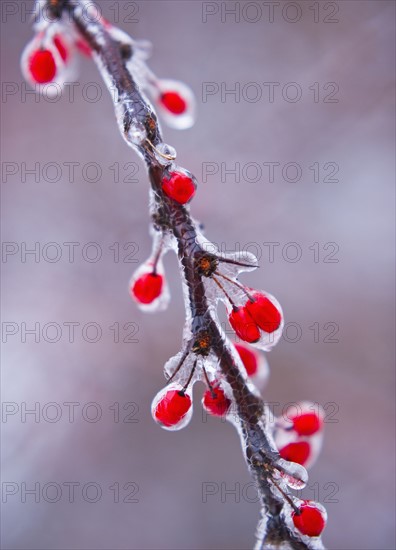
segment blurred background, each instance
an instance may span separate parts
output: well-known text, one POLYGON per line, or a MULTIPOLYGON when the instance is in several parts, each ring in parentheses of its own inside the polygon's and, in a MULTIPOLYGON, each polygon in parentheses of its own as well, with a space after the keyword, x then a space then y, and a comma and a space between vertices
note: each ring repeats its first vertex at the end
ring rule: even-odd
MULTIPOLYGON (((330 518, 323 538, 328 549, 394 549, 394 285, 394 3, 389 1, 279 2, 270 9, 261 2, 118 1, 97 2, 104 16, 138 39, 149 39, 155 46, 150 66, 159 77, 179 79, 189 84, 197 96, 198 118, 194 128, 180 132, 163 127, 165 140, 177 149, 179 163, 193 172, 201 183, 191 211, 205 226, 206 236, 227 251, 245 248, 259 255, 261 269, 242 277, 243 283, 272 292, 283 306, 288 330, 270 356, 271 378, 263 393, 278 415, 289 402, 307 399, 321 404, 327 411, 324 447, 303 494, 326 505, 330 518)), ((32 95, 20 75, 19 56, 32 35, 28 12, 33 2, 2 2, 2 259, 3 351, 2 374, 2 547, 6 549, 251 549, 259 511, 234 427, 201 414, 202 385, 196 385, 194 418, 187 428, 174 434, 161 430, 150 417, 151 398, 164 386, 163 364, 180 349, 184 312, 176 257, 166 257, 166 271, 173 298, 167 311, 154 315, 140 313, 128 295, 128 278, 152 250, 148 229, 148 183, 143 165, 119 137, 111 101, 92 61, 82 58, 77 85, 52 101, 32 95)))

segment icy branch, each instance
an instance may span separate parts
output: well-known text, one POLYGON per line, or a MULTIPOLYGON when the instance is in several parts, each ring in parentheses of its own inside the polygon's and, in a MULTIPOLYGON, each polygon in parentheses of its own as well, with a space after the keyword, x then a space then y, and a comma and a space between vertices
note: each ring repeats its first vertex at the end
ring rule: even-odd
MULTIPOLYGON (((156 310, 166 307, 168 292, 163 276, 162 257, 169 249, 177 252, 184 289, 186 313, 182 350, 164 366, 168 385, 153 402, 153 415, 166 429, 177 429, 185 425, 192 414, 191 389, 196 380, 206 382, 212 405, 221 394, 227 420, 233 423, 239 432, 246 462, 258 488, 262 508, 256 548, 290 548, 295 550, 323 548, 320 537, 304 532, 304 527, 297 528, 293 518, 303 517, 300 500, 291 494, 289 490, 303 488, 308 480, 306 470, 299 464, 281 458, 274 440, 274 422, 270 417, 268 408, 248 376, 243 362, 235 347, 223 333, 216 313, 218 302, 224 302, 229 312, 230 323, 240 338, 263 350, 268 350, 279 340, 283 325, 282 311, 277 301, 269 294, 249 289, 238 281, 239 273, 257 268, 256 259, 250 254, 222 255, 214 245, 205 239, 197 223, 190 215, 188 202, 194 196, 197 183, 192 174, 176 164, 176 151, 163 141, 156 114, 147 97, 147 92, 157 101, 164 101, 164 85, 172 81, 161 81, 146 67, 147 45, 136 42, 126 34, 100 18, 87 16, 90 12, 84 0, 50 0, 37 3, 36 42, 29 46, 23 57, 23 69, 27 79, 44 86, 47 81, 62 80, 62 69, 67 70, 67 59, 64 50, 71 55, 76 43, 90 52, 112 97, 120 130, 127 143, 145 160, 150 183, 153 248, 151 256, 133 277, 131 285, 143 309, 156 310), (47 79, 31 48, 53 53, 54 68, 46 61, 47 79), (178 399, 178 410, 170 415, 168 406, 171 392, 173 398, 178 399), (62 39, 63 51, 56 42, 62 39)), ((171 113, 165 114, 175 126, 185 127, 192 123, 194 107, 191 92, 180 83, 174 82, 174 89, 181 93, 168 96, 171 113)), ((325 510, 315 503, 314 511, 325 521, 325 510)))

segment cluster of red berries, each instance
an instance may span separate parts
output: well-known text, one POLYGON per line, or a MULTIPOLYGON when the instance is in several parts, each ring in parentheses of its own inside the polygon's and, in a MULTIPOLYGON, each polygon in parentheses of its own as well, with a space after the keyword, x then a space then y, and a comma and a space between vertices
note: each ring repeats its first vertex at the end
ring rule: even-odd
POLYGON ((303 500, 298 508, 298 512, 292 511, 292 520, 295 527, 297 529, 304 535, 311 537, 319 537, 325 528, 327 520, 327 515, 325 509, 319 504, 315 502, 307 500, 303 500))
MULTIPOLYGON (((63 24, 59 21, 48 21, 45 14, 42 21, 37 14, 37 21, 39 21, 40 30, 36 34, 34 38, 29 42, 25 48, 21 59, 22 71, 27 81, 33 86, 37 85, 42 86, 52 83, 63 85, 67 79, 74 77, 74 54, 76 50, 88 57, 91 57, 92 51, 88 43, 72 29, 63 24)), ((103 18, 101 18, 102 25, 110 31, 117 30, 103 18)), ((54 92, 47 90, 48 95, 54 92)), ((86 8, 92 8, 92 6, 86 8)))
MULTIPOLYGON (((26 47, 22 56, 22 71, 27 81, 33 86, 37 85, 42 86, 52 83, 63 85, 67 78, 72 77, 69 70, 76 50, 89 58, 92 54, 91 47, 84 39, 58 22, 51 22, 41 29, 26 47)), ((102 17, 101 22, 106 30, 119 42, 133 45, 133 50, 140 63, 139 72, 140 78, 139 85, 150 93, 158 109, 169 126, 179 129, 189 128, 195 123, 195 98, 190 88, 180 81, 165 79, 158 79, 146 65, 144 61, 148 56, 146 51, 139 56, 139 42, 132 42, 126 34, 112 25, 102 17)), ((51 94, 51 89, 46 91, 51 94)))
POLYGON ((312 465, 316 459, 321 447, 323 432, 323 412, 316 406, 316 410, 314 410, 314 405, 308 402, 298 403, 298 412, 292 413, 286 412, 286 418, 279 422, 275 432, 275 440, 278 446, 280 456, 287 461, 294 462, 306 467, 312 465))
POLYGON ((54 33, 48 34, 44 31, 40 31, 26 47, 22 56, 22 68, 25 78, 33 85, 43 85, 55 82, 62 82, 62 77, 65 73, 72 57, 73 49, 67 38, 59 33, 54 33))
MULTIPOLYGON (((184 420, 192 405, 191 395, 187 389, 180 385, 173 385, 171 389, 166 388, 158 393, 154 401, 153 415, 157 422, 169 429, 171 428, 176 429, 185 425, 184 420)), ((203 408, 210 414, 214 416, 224 417, 230 412, 231 402, 220 382, 218 380, 211 384, 207 381, 208 387, 203 396, 202 401, 203 408)), ((250 350, 245 346, 238 344, 234 344, 242 360, 248 375, 254 377, 260 373, 261 361, 258 353, 254 350, 250 350)))
MULTIPOLYGON (((152 407, 152 413, 155 420, 163 427, 174 430, 179 429, 185 426, 191 418, 192 410, 192 399, 191 390, 183 387, 177 384, 172 384, 171 388, 167 387, 160 391, 154 399, 152 407)), ((223 417, 229 412, 231 405, 231 400, 227 397, 226 393, 218 381, 205 391, 202 400, 202 406, 211 415, 223 417)))
POLYGON ((259 341, 263 333, 270 335, 275 333, 280 327, 282 323, 282 313, 280 307, 274 303, 274 298, 264 293, 253 291, 249 296, 244 306, 240 306, 232 305, 229 315, 229 321, 237 336, 246 342, 254 344, 259 341))

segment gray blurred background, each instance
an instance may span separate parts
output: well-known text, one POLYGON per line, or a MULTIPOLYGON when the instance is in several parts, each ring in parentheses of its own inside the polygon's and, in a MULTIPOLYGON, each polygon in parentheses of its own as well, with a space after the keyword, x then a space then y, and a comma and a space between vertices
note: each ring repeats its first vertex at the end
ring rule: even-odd
MULTIPOLYGON (((307 398, 326 407, 327 417, 324 447, 304 495, 321 500, 330 516, 323 540, 329 549, 394 549, 394 454, 393 287, 394 119, 394 3, 389 1, 344 1, 282 3, 274 8, 273 23, 261 2, 208 3, 178 1, 98 2, 104 16, 137 38, 148 39, 155 45, 150 65, 159 77, 184 80, 197 95, 198 117, 195 127, 182 133, 163 127, 166 141, 177 147, 179 163, 192 171, 201 183, 192 207, 193 216, 205 222, 206 235, 225 249, 246 248, 259 254, 261 269, 242 278, 245 283, 272 292, 283 306, 289 331, 269 357, 272 375, 264 394, 279 414, 288 402, 307 398), (272 183, 263 163, 277 162, 272 183), (206 163, 216 163, 218 174, 205 177, 206 163), (239 162, 240 181, 225 172, 239 162), (240 83, 240 96, 220 94, 240 83), (202 99, 208 82, 220 91, 202 99), (267 82, 275 82, 273 102, 269 101, 267 82), (267 242, 278 242, 270 259, 267 242), (237 8, 240 22, 224 9, 237 8)), ((153 316, 139 312, 127 294, 129 276, 151 251, 148 230, 148 188, 144 167, 120 138, 110 99, 92 62, 82 58, 78 86, 54 102, 26 94, 19 67, 20 53, 33 34, 24 12, 32 2, 2 2, 2 109, 3 283, 2 546, 7 549, 247 549, 253 545, 258 511, 234 427, 202 415, 200 404, 202 386, 196 388, 194 417, 188 428, 174 434, 161 430, 150 417, 150 402, 164 384, 163 363, 180 349, 184 311, 175 257, 165 259, 172 300, 167 311, 153 316), (38 163, 37 180, 25 171, 38 163), (67 163, 75 163, 74 183, 70 178, 67 163), (69 341, 69 323, 75 323, 74 342, 69 341), (38 336, 25 333, 38 323, 38 336), (37 257, 25 253, 36 246, 37 257), (74 262, 68 257, 74 245, 74 262), (132 181, 122 181, 133 171, 132 181), (25 413, 36 406, 36 415, 25 413)))

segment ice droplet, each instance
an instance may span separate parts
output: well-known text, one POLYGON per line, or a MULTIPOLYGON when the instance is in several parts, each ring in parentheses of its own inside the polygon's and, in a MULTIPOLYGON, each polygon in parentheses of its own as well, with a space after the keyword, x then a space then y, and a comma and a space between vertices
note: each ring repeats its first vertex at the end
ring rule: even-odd
POLYGON ((129 141, 135 145, 140 145, 146 140, 147 134, 146 130, 142 122, 133 122, 129 128, 127 136, 129 141))
POLYGON ((306 482, 296 478, 295 477, 288 474, 283 474, 282 476, 286 483, 290 488, 295 490, 299 490, 303 489, 306 485, 306 482))
POLYGON ((289 462, 283 459, 279 459, 277 466, 280 476, 286 483, 291 489, 298 490, 303 489, 306 485, 308 481, 308 475, 306 469, 302 466, 298 464, 293 462, 289 462))
POLYGON ((165 166, 170 164, 176 159, 177 153, 175 148, 163 142, 155 146, 155 156, 159 163, 165 166))

